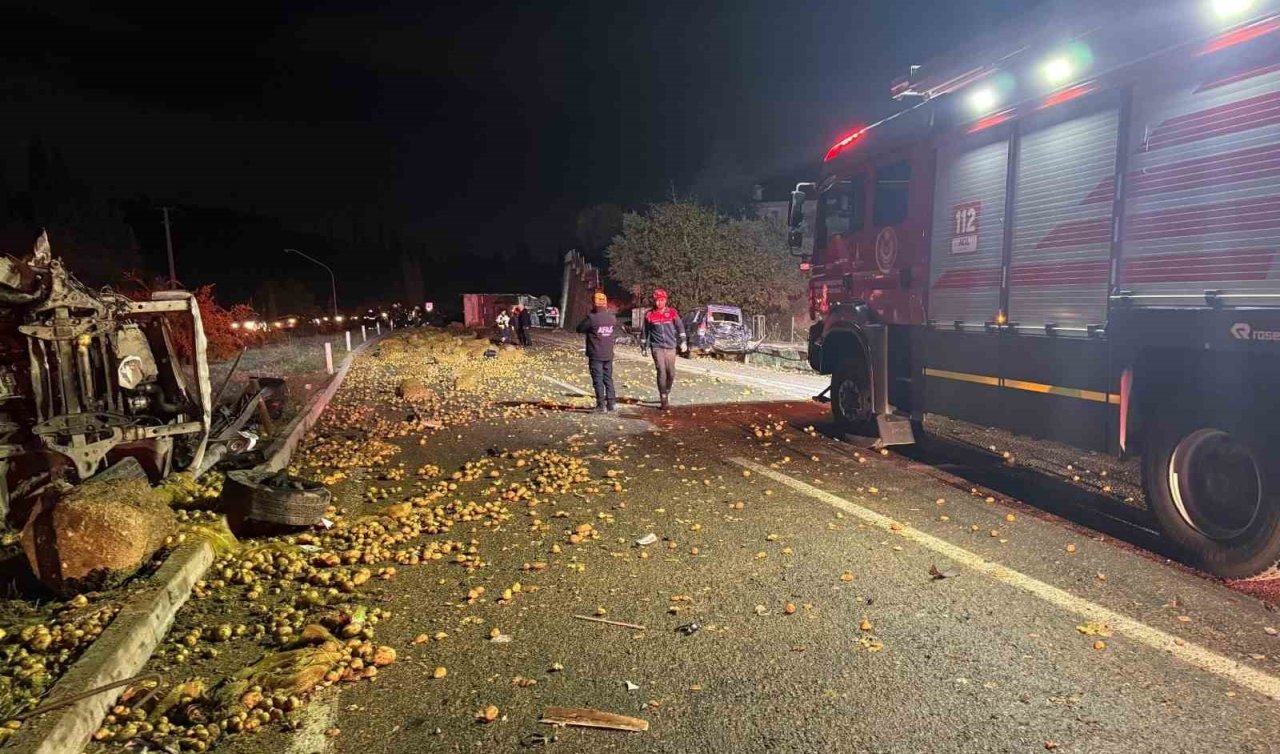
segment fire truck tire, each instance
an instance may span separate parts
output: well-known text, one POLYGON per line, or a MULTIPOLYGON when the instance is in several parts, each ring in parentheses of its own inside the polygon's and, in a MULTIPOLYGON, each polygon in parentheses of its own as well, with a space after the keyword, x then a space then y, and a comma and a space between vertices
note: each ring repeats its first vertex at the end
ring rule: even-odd
POLYGON ((1143 467, 1143 479, 1149 507, 1162 532, 1186 562, 1219 577, 1235 579, 1269 577, 1280 572, 1280 474, 1251 439, 1227 427, 1215 426, 1215 420, 1176 415, 1154 419, 1147 427, 1143 467))
POLYGON ((870 403, 866 381, 857 361, 845 361, 832 372, 832 384, 830 394, 833 421, 839 429, 859 434, 875 433, 869 408, 870 403))

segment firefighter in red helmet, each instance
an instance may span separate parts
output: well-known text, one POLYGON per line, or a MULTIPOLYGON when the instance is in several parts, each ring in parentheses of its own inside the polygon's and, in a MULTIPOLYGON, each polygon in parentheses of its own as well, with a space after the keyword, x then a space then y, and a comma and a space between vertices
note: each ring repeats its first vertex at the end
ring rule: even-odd
POLYGON ((668 305, 668 293, 662 288, 656 288, 652 295, 654 306, 646 315, 642 334, 641 345, 644 351, 652 354, 655 367, 660 406, 665 411, 669 406, 669 395, 673 385, 675 376, 676 352, 684 353, 688 351, 687 337, 684 325, 676 309, 668 305))

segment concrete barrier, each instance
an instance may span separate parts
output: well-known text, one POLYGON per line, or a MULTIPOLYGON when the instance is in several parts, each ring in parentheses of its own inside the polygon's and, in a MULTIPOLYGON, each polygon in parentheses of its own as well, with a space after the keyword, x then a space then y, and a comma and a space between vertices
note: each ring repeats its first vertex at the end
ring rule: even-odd
MULTIPOLYGON (((169 629, 179 608, 187 601, 193 586, 203 575, 214 560, 213 548, 207 541, 201 540, 180 547, 173 552, 144 589, 135 595, 80 658, 55 685, 45 703, 50 703, 138 675, 169 629)), ((82 751, 124 689, 119 687, 81 700, 32 719, 11 740, 6 750, 21 754, 69 754, 82 751)))

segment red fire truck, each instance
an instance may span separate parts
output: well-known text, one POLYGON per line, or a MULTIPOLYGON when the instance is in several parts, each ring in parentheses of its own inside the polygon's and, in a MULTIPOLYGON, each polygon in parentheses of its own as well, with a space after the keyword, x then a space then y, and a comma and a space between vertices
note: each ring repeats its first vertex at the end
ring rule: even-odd
POLYGON ((836 421, 877 427, 884 444, 912 442, 927 412, 1141 459, 1149 507, 1162 532, 1189 562, 1223 577, 1249 577, 1269 571, 1280 561, 1280 239, 1280 8, 1258 0, 1135 0, 1063 16, 1029 37, 1012 38, 979 60, 916 70, 893 86, 905 109, 888 121, 857 129, 827 152, 820 182, 797 186, 790 213, 793 247, 798 245, 805 198, 819 198, 811 278, 810 363, 832 379, 829 396, 836 421))

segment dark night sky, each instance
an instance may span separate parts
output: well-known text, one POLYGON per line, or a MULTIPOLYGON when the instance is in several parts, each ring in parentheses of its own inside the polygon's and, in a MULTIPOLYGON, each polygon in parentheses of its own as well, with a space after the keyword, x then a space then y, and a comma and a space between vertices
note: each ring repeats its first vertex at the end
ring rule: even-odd
POLYGON ((330 217, 349 225, 352 211, 368 222, 409 228, 417 237, 460 254, 484 253, 524 241, 538 254, 552 256, 571 244, 566 232, 577 207, 608 200, 634 206, 687 187, 714 145, 745 156, 750 171, 765 176, 816 164, 826 146, 852 123, 886 112, 888 81, 907 67, 968 39, 1029 4, 1023 0, 957 0, 691 3, 463 3, 425 7, 421 2, 254 4, 135 6, 138 10, 76 9, 45 1, 7 10, 0 38, 4 115, 0 120, 0 154, 12 185, 21 174, 25 145, 33 132, 59 147, 79 178, 120 194, 247 210, 318 228, 330 217))

